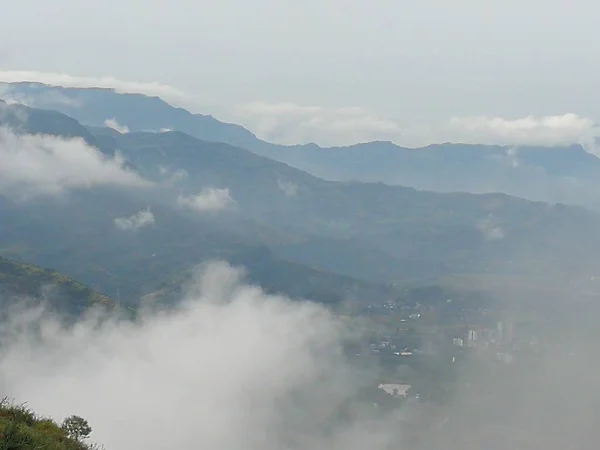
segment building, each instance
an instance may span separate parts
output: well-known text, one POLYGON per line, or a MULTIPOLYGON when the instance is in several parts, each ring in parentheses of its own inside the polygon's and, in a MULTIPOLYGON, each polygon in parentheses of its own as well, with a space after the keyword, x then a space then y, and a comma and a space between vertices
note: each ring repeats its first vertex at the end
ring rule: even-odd
POLYGON ((458 347, 463 347, 464 345, 464 340, 461 338, 453 338, 453 345, 460 346, 458 347))
POLYGON ((468 330, 468 340, 471 341, 476 341, 477 339, 477 331, 475 330, 468 330))
POLYGON ((379 384, 378 388, 393 396, 397 398, 405 398, 408 396, 408 392, 412 385, 406 384, 400 384, 390 383, 388 384, 379 384))

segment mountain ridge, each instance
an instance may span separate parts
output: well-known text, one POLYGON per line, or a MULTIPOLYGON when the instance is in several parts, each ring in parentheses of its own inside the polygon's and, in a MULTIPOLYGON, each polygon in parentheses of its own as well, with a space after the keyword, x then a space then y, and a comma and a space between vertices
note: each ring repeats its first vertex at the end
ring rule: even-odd
MULTIPOLYGON (((46 266, 50 266, 113 295, 118 292, 125 298, 136 298, 160 290, 161 278, 176 276, 203 260, 219 259, 248 265, 251 279, 265 288, 293 296, 325 301, 340 301, 357 290, 364 299, 381 301, 399 294, 388 286, 405 281, 464 274, 507 273, 570 278, 599 272, 600 239, 596 230, 600 225, 598 216, 582 208, 535 202, 503 194, 438 193, 376 182, 367 183, 326 181, 292 166, 225 143, 204 141, 180 131, 119 133, 102 128, 89 127, 84 130, 118 150, 134 171, 155 184, 145 192, 115 187, 70 190, 67 202, 40 200, 17 204, 0 197, 0 215, 5 218, 0 229, 0 254, 46 266), (205 214, 182 207, 181 199, 192 199, 208 188, 226 193, 234 207, 219 214, 205 214), (115 227, 115 219, 146 209, 151 209, 156 223, 129 234, 115 227), (253 252, 265 244, 270 252, 253 252)), ((58 112, 51 123, 57 135, 62 135, 58 118, 66 117, 58 112)))
POLYGON ((222 122, 209 115, 194 114, 182 108, 176 108, 157 97, 149 97, 142 94, 119 94, 114 89, 57 87, 36 83, 23 82, 15 84, 5 84, 4 96, 57 110, 75 118, 86 125, 103 126, 106 120, 112 119, 134 131, 158 131, 162 129, 179 130, 205 141, 227 143, 285 163, 327 180, 344 181, 383 182, 439 192, 465 192, 478 193, 501 192, 534 200, 579 204, 600 210, 600 191, 596 185, 600 175, 600 158, 587 151, 579 144, 560 146, 507 146, 472 144, 434 144, 414 149, 402 147, 387 141, 376 141, 340 147, 321 147, 315 144, 281 145, 270 143, 257 138, 255 134, 239 125, 222 122))

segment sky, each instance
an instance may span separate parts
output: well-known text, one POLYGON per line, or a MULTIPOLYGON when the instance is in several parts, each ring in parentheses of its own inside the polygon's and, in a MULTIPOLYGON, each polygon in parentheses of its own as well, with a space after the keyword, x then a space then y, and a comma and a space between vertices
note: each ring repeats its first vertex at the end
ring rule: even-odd
POLYGON ((313 140, 327 144, 337 143, 353 129, 352 140, 377 138, 400 140, 408 134, 435 134, 431 138, 439 141, 455 135, 435 133, 439 123, 482 117, 508 121, 528 119, 543 122, 545 116, 560 117, 569 114, 594 123, 600 115, 594 93, 600 69, 597 19, 600 7, 590 0, 544 1, 405 0, 305 0, 299 3, 273 0, 174 0, 167 2, 133 0, 96 2, 24 0, 11 3, 10 13, 0 16, 0 68, 5 71, 23 70, 93 78, 106 77, 140 83, 161 83, 195 95, 192 109, 246 125, 261 136, 285 143, 313 140), (299 122, 299 132, 273 125, 280 119, 282 105, 287 108, 286 119, 299 122))

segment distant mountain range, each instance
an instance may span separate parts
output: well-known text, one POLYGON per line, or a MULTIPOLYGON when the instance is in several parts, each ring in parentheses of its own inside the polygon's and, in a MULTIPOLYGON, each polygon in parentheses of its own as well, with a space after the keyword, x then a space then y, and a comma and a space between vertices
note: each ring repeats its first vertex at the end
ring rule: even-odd
POLYGON ((107 120, 112 120, 134 132, 143 131, 177 130, 206 141, 227 143, 293 166, 325 179, 343 181, 381 182, 441 192, 504 193, 534 200, 578 204, 600 209, 600 191, 597 184, 600 177, 600 159, 584 150, 580 145, 547 148, 526 146, 514 147, 444 143, 417 149, 402 148, 389 142, 363 143, 347 147, 322 148, 314 144, 290 146, 277 145, 260 140, 251 132, 238 125, 220 122, 212 116, 193 114, 183 109, 173 107, 157 97, 150 97, 139 94, 121 94, 109 89, 99 88, 73 88, 55 87, 29 82, 7 84, 3 96, 41 108, 53 109, 64 113, 87 125, 103 126, 107 120))
MULTIPOLYGON (((159 99, 98 89, 53 89, 41 85, 17 84, 9 94, 37 95, 46 102, 61 103, 62 108, 87 119, 85 125, 62 112, 0 103, 0 123, 19 133, 79 137, 106 155, 122 154, 131 170, 155 184, 151 188, 139 190, 116 186, 72 188, 66 198, 35 198, 24 201, 0 195, 0 255, 56 269, 110 296, 131 300, 150 295, 174 298, 179 283, 196 263, 216 258, 247 267, 249 279, 269 291, 336 304, 347 299, 375 303, 401 296, 405 285, 452 275, 519 275, 564 282, 600 273, 600 217, 580 207, 534 202, 502 194, 438 193, 372 182, 328 181, 231 143, 202 140, 190 135, 196 121, 216 124, 214 130, 231 127, 206 116, 199 116, 171 107, 159 99), (151 211, 153 220, 136 231, 127 230, 127 218, 141 211, 151 211), (171 112, 190 121, 187 130, 178 130, 174 122, 160 122, 171 112), (105 120, 113 118, 133 131, 124 134, 102 125, 105 120), (152 127, 141 124, 146 116, 154 118, 158 131, 134 131, 152 127), (206 211, 222 200, 231 206, 215 213, 206 211), (208 196, 198 203, 196 195, 203 192, 208 196)), ((545 173, 565 178, 569 172, 556 160, 537 152, 545 173)), ((593 171, 594 157, 584 152, 578 157, 591 161, 588 168, 571 163, 573 172, 593 171)), ((468 159, 457 147, 449 160, 468 159)), ((527 162, 537 165, 536 152, 531 150, 527 162)), ((239 135, 257 139, 234 125, 239 135)), ((285 152, 291 149, 264 144, 285 152)), ((366 151, 361 154, 367 171, 366 151)), ((484 152, 502 149, 481 147, 484 152)), ((367 144, 385 149, 385 144, 367 144)), ((565 152, 579 153, 576 147, 565 152)))

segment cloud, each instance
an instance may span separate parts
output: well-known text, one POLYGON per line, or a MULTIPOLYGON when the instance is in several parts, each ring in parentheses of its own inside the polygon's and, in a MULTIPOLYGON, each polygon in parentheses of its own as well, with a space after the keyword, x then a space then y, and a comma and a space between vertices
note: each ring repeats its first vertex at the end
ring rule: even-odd
POLYGON ((298 185, 292 182, 288 181, 283 181, 278 179, 277 184, 278 182, 278 187, 286 196, 291 197, 295 197, 297 194, 299 189, 298 185))
POLYGON ((184 303, 170 310, 145 312, 135 323, 99 315, 91 315, 73 325, 66 325, 39 308, 16 311, 0 330, 0 390, 11 397, 23 401, 40 414, 60 420, 74 413, 86 417, 93 429, 91 439, 113 449, 147 450, 215 448, 233 450, 244 448, 314 450, 337 449, 388 448, 393 433, 383 433, 385 421, 375 422, 358 417, 340 421, 336 412, 353 394, 358 385, 342 355, 343 328, 336 318, 323 307, 307 302, 295 302, 283 297, 267 295, 258 288, 244 284, 243 273, 224 263, 213 263, 205 266, 191 285, 184 303))
POLYGON ((106 185, 115 185, 135 187, 147 187, 150 183, 124 167, 124 162, 118 155, 113 158, 104 155, 89 145, 81 138, 68 139, 49 135, 18 135, 5 128, 0 128, 0 193, 4 195, 22 197, 42 195, 57 195, 68 189, 87 188, 106 185))
POLYGON ((129 133, 129 128, 125 125, 121 125, 117 122, 115 118, 111 118, 104 121, 104 125, 117 131, 122 134, 124 134, 129 133))
POLYGON ((481 116, 469 117, 453 117, 446 120, 393 119, 384 117, 362 108, 327 108, 319 106, 303 106, 290 103, 275 103, 255 102, 236 106, 227 118, 241 123, 257 133, 260 138, 282 144, 296 144, 314 142, 323 146, 349 145, 361 142, 385 140, 406 146, 421 146, 442 142, 456 142, 472 144, 523 145, 541 145, 548 146, 580 143, 590 146, 598 129, 593 119, 570 113, 562 115, 536 117, 532 116, 514 119, 481 116))
POLYGON ((535 117, 531 116, 514 119, 481 116, 473 117, 455 117, 449 120, 448 131, 457 137, 462 136, 469 137, 470 142, 477 142, 506 145, 567 145, 592 139, 596 126, 595 121, 589 118, 579 116, 571 113, 562 115, 535 117))
POLYGON ((186 196, 180 195, 177 200, 178 205, 181 207, 187 208, 197 212, 218 212, 230 208, 235 205, 235 201, 231 196, 228 188, 221 189, 219 188, 204 188, 199 194, 191 196, 186 196))
POLYGON ((117 228, 121 230, 128 230, 135 231, 141 228, 151 225, 155 223, 155 218, 152 212, 148 209, 145 209, 129 217, 125 217, 117 218, 114 221, 117 228))
POLYGON ((231 120, 237 120, 248 127, 260 137, 266 140, 283 144, 294 144, 316 142, 322 145, 346 145, 373 140, 398 139, 402 133, 398 124, 394 121, 382 118, 364 109, 355 107, 330 109, 318 106, 302 106, 291 103, 283 103, 271 104, 263 102, 256 102, 236 106, 231 115, 231 120))
MULTIPOLYGON (((597 413, 600 403, 597 354, 597 302, 578 302, 575 309, 571 295, 562 307, 552 304, 552 298, 544 298, 541 319, 515 329, 514 347, 508 343, 487 346, 455 353, 448 349, 431 366, 424 358, 423 386, 432 386, 444 393, 442 402, 408 402, 391 414, 379 413, 370 400, 358 401, 356 393, 366 380, 374 380, 373 372, 354 366, 344 356, 343 345, 348 332, 341 321, 320 305, 265 294, 260 288, 246 284, 242 272, 224 263, 206 264, 189 284, 184 301, 170 309, 143 310, 135 322, 93 313, 70 325, 38 308, 3 308, 0 330, 0 392, 57 421, 75 413, 87 419, 93 428, 92 440, 109 448, 139 450, 217 448, 221 449, 306 450, 473 449, 485 447, 494 450, 517 448, 555 450, 567 448, 593 449, 598 440, 597 413), (541 343, 526 351, 530 333, 540 333, 541 343), (511 365, 498 360, 509 353, 515 357, 511 365), (553 310, 557 316, 544 327, 553 310), (452 353, 463 356, 450 363, 452 353)), ((532 304, 529 292, 523 300, 523 306, 532 304)))
POLYGON ((117 92, 122 93, 140 93, 151 96, 157 96, 174 103, 185 103, 189 105, 188 101, 192 97, 171 86, 155 82, 148 82, 126 81, 117 79, 113 77, 86 77, 74 76, 62 73, 43 72, 33 71, 22 71, 0 70, 0 82, 10 83, 17 82, 34 82, 57 86, 87 88, 92 87, 113 89, 117 92))

